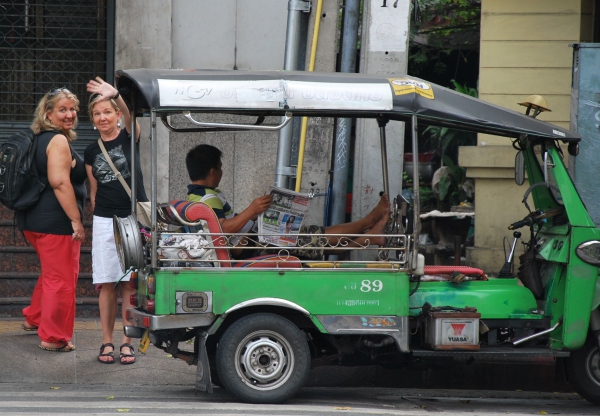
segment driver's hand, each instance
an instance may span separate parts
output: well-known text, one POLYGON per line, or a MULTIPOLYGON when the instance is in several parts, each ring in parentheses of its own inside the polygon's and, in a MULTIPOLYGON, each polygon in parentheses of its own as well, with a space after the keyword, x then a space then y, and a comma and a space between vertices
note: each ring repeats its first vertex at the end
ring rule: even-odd
POLYGON ((264 212, 272 203, 272 197, 269 195, 264 195, 254 200, 249 207, 249 208, 253 214, 253 215, 257 216, 264 212))

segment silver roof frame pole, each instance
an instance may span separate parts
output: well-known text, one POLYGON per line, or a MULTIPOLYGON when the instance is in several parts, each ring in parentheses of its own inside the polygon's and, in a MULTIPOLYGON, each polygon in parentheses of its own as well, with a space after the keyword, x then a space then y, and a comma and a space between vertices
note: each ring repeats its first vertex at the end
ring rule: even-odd
MULTIPOLYGON (((300 40, 301 26, 301 13, 310 11, 310 2, 303 0, 289 0, 288 5, 288 15, 285 50, 284 70, 293 71, 298 70, 298 53, 300 40)), ((293 128, 292 122, 280 130, 279 135, 275 182, 276 187, 289 188, 289 178, 295 175, 295 170, 290 166, 293 128)), ((281 122, 284 123, 285 117, 282 117, 281 122)))
POLYGON ((413 234, 412 261, 410 267, 414 270, 417 266, 418 260, 418 245, 420 226, 420 206, 419 183, 419 168, 418 157, 419 153, 418 146, 418 131, 417 116, 413 115, 411 120, 412 134, 412 144, 413 166, 413 210, 414 214, 413 223, 413 234))
POLYGON ((389 188, 389 183, 388 170, 387 157, 386 134, 386 126, 389 120, 385 117, 378 117, 377 120, 380 131, 380 139, 381 155, 382 171, 384 192, 390 199, 389 188))
POLYGON ((136 165, 139 161, 136 160, 136 147, 137 143, 136 138, 136 123, 135 92, 132 96, 131 121, 131 125, 130 129, 131 133, 131 167, 132 172, 131 177, 131 211, 134 216, 137 217, 136 202, 136 165))
POLYGON ((151 112, 151 190, 151 237, 152 235, 151 265, 152 269, 157 267, 158 232, 157 227, 157 170, 157 154, 158 150, 156 120, 157 122, 156 112, 153 108, 151 112))

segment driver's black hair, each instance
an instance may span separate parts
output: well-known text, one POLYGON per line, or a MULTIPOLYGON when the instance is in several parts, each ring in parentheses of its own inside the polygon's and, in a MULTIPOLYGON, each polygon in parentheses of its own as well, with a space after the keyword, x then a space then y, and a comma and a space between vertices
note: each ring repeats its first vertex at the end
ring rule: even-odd
POLYGON ((200 144, 190 150, 186 156, 186 165, 188 172, 191 181, 202 180, 206 178, 212 168, 217 169, 221 160, 222 152, 216 147, 206 144, 200 144))

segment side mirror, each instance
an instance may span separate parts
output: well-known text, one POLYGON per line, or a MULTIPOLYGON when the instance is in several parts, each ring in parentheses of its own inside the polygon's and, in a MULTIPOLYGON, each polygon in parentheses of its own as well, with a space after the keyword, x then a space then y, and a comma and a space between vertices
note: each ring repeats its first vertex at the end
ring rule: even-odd
POLYGON ((518 151, 515 157, 515 180, 516 184, 520 186, 524 184, 525 178, 525 165, 523 153, 522 151, 518 151))
POLYGON ((568 146, 568 151, 569 155, 576 157, 579 153, 579 143, 569 143, 568 146))

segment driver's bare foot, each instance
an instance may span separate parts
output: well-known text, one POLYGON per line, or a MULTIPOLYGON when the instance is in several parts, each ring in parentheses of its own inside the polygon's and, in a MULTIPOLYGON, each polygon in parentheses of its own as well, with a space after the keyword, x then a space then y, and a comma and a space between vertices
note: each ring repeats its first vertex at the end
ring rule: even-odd
MULTIPOLYGON (((377 223, 369 230, 365 232, 365 236, 370 235, 374 235, 383 234, 386 226, 388 222, 389 212, 389 208, 381 217, 377 223)), ((368 237, 370 245, 375 245, 384 246, 386 238, 382 236, 377 237, 368 237)))
POLYGON ((385 217, 386 221, 389 216, 390 208, 391 205, 387 194, 383 194, 380 199, 378 203, 368 215, 364 217, 370 219, 371 227, 375 227, 373 226, 385 217))

